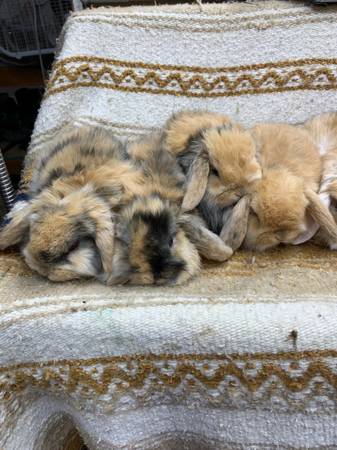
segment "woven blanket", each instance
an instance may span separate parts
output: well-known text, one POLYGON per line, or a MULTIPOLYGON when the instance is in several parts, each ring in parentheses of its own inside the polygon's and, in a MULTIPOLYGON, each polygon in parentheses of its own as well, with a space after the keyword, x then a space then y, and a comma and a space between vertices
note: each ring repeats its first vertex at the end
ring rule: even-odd
MULTIPOLYGON (((0 256, 0 448, 6 450, 33 450, 80 449, 82 439, 91 450, 124 449, 250 449, 337 449, 337 254, 314 246, 279 248, 264 254, 239 252, 225 264, 206 263, 199 278, 181 287, 108 287, 89 281, 54 284, 31 273, 18 254, 7 252, 0 256)), ((59 43, 59 49, 32 138, 23 181, 28 184, 32 166, 38 160, 41 147, 65 124, 100 124, 123 138, 135 136, 161 126, 172 112, 184 108, 206 108, 228 114, 247 125, 264 120, 299 122, 314 114, 335 108, 337 84, 337 8, 314 9, 299 2, 258 1, 246 4, 205 5, 129 8, 100 8, 73 14, 66 24, 59 43)))

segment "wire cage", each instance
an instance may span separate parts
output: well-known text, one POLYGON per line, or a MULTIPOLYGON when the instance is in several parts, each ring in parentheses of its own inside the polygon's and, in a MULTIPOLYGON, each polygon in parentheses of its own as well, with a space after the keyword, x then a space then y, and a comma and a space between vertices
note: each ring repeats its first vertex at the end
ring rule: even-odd
POLYGON ((20 59, 24 57, 53 53, 58 35, 59 35, 67 16, 72 8, 72 0, 0 0, 0 53, 11 58, 20 59))

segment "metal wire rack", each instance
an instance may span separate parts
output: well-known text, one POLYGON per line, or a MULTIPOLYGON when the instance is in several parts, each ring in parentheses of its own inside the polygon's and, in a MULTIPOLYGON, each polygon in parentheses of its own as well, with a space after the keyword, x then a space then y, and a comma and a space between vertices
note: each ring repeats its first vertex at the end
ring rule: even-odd
POLYGON ((14 203, 15 197, 15 192, 12 186, 12 185, 6 166, 2 153, 0 148, 0 190, 2 198, 5 204, 7 210, 10 210, 14 203))
MULTIPOLYGON (((31 62, 32 58, 38 55, 43 77, 45 76, 44 66, 42 56, 54 52, 57 38, 69 13, 73 6, 73 0, 0 0, 0 62, 7 64, 25 64, 31 62)), ((12 206, 14 201, 15 193, 6 166, 3 156, 0 149, 0 194, 8 211, 12 206)))
POLYGON ((51 53, 54 51, 56 40, 72 6, 72 0, 0 0, 0 54, 10 57, 18 59, 25 57, 51 53))

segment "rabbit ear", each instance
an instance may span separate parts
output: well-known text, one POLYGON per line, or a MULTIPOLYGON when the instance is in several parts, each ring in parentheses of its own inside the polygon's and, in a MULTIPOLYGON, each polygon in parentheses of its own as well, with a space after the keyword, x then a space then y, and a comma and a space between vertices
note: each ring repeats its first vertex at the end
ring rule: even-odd
POLYGON ((182 207, 182 211, 189 211, 195 208, 199 204, 203 197, 205 193, 207 185, 209 172, 209 163, 205 156, 200 153, 194 160, 192 164, 189 169, 187 176, 187 186, 185 195, 183 200, 182 207))
POLYGON ((198 217, 185 214, 178 220, 190 241, 195 244, 196 247, 200 254, 207 259, 221 262, 230 258, 233 252, 218 236, 206 228, 198 217))
POLYGON ((230 247, 233 252, 239 248, 242 244, 246 235, 248 225, 248 221, 250 205, 250 198, 247 196, 241 198, 238 202, 233 208, 230 214, 221 231, 220 236, 224 243, 230 247))
POLYGON ((323 232, 325 232, 331 241, 337 243, 337 225, 328 207, 324 204, 320 195, 312 190, 308 189, 305 192, 306 197, 308 200, 307 212, 320 226, 323 232))
POLYGON ((13 209, 9 212, 5 218, 5 222, 2 229, 0 231, 0 249, 2 250, 8 247, 18 244, 23 238, 24 234, 28 231, 29 225, 29 217, 32 211, 31 203, 27 202, 20 202, 15 205, 13 209))
POLYGON ((110 221, 104 221, 100 221, 101 223, 97 225, 95 242, 100 252, 103 267, 104 271, 110 273, 112 270, 112 266, 114 250, 114 225, 110 216, 110 221))
MULTIPOLYGON (((312 214, 310 214, 310 207, 307 212, 306 224, 306 228, 304 232, 299 235, 296 239, 291 242, 294 245, 302 244, 308 241, 316 235, 320 227, 319 221, 315 220, 312 214)), ((328 209, 331 203, 330 196, 327 192, 322 192, 318 194, 319 199, 316 201, 322 203, 322 205, 318 205, 321 207, 324 206, 328 209)), ((317 194, 314 193, 315 199, 317 194)), ((323 234, 326 235, 326 234, 323 230, 323 234)))
POLYGON ((126 245, 130 244, 130 232, 127 225, 126 221, 118 214, 114 215, 115 236, 121 242, 126 245))
POLYGON ((95 242, 100 254, 103 268, 105 273, 111 273, 112 269, 113 258, 114 252, 114 236, 115 232, 114 219, 109 207, 105 202, 98 202, 96 201, 89 215, 93 220, 95 224, 95 242))

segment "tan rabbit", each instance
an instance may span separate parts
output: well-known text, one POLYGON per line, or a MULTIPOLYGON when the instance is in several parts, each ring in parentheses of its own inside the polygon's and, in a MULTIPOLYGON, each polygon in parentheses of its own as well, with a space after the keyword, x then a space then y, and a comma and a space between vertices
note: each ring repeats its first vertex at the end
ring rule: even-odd
POLYGON ((187 177, 186 190, 182 207, 185 212, 197 207, 209 230, 226 238, 226 244, 235 250, 239 242, 245 235, 245 229, 244 222, 237 222, 238 210, 242 210, 243 204, 247 216, 249 205, 246 200, 240 203, 240 207, 233 212, 231 207, 243 197, 250 193, 254 182, 261 178, 261 169, 256 159, 255 143, 248 132, 241 126, 232 122, 227 116, 204 111, 184 111, 172 116, 164 127, 165 133, 165 147, 177 157, 179 163, 187 177), (234 223, 239 227, 236 231, 235 242, 228 238, 234 236, 230 231, 234 223))
MULTIPOLYGON (((331 201, 335 204, 331 206, 333 213, 335 209, 337 198, 337 113, 335 112, 321 114, 307 121, 304 126, 313 138, 322 160, 322 175, 319 192, 321 197, 325 199, 326 204, 329 206, 331 201)), ((321 242, 325 241, 325 244, 329 246, 332 249, 337 249, 337 242, 327 235, 324 230, 320 230, 321 242)))
POLYGON ((167 123, 165 127, 165 142, 167 149, 179 158, 179 162, 188 175, 188 183, 183 205, 184 210, 191 210, 199 204, 207 189, 219 206, 224 207, 234 204, 244 195, 248 193, 250 184, 261 177, 261 170, 255 156, 255 144, 249 133, 245 131, 241 125, 233 123, 227 116, 203 111, 184 111, 173 116, 167 123))
POLYGON ((103 273, 110 273, 112 269, 114 228, 113 211, 144 190, 144 177, 141 171, 137 169, 129 162, 120 142, 101 128, 91 127, 69 128, 63 130, 45 146, 41 153, 33 175, 30 190, 30 200, 23 208, 14 208, 8 217, 10 221, 0 232, 0 248, 4 248, 17 244, 21 244, 23 254, 28 265, 36 271, 54 281, 62 281, 85 276, 99 276, 103 273))
POLYGON ((247 233, 244 242, 244 246, 251 249, 262 250, 273 247, 281 243, 296 244, 306 241, 317 231, 320 225, 331 237, 337 238, 337 228, 332 216, 327 207, 317 193, 319 187, 322 170, 322 163, 315 144, 309 133, 305 130, 294 126, 283 124, 258 124, 250 130, 256 145, 258 158, 263 172, 262 179, 256 182, 251 199, 251 211, 249 217, 247 233))

